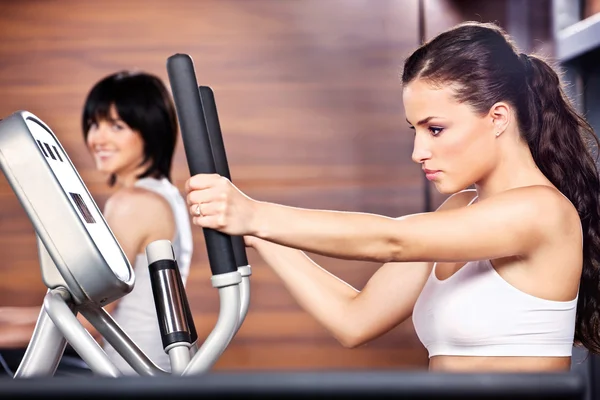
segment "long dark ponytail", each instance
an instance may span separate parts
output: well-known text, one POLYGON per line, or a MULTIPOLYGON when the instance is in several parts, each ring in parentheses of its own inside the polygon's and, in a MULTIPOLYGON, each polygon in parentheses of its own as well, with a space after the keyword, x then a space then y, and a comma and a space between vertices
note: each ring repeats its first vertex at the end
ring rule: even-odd
POLYGON ((559 76, 551 66, 540 57, 519 53, 507 34, 499 26, 483 23, 467 22, 441 34, 419 48, 406 60, 402 80, 405 85, 418 78, 437 83, 452 83, 457 85, 457 99, 471 106, 482 115, 487 114, 494 103, 505 100, 515 107, 521 135, 528 144, 537 165, 543 173, 575 206, 581 219, 584 237, 583 244, 584 263, 579 292, 575 332, 575 342, 580 343, 593 353, 600 354, 600 275, 600 179, 591 148, 600 148, 598 139, 589 123, 577 113, 562 89, 559 76))

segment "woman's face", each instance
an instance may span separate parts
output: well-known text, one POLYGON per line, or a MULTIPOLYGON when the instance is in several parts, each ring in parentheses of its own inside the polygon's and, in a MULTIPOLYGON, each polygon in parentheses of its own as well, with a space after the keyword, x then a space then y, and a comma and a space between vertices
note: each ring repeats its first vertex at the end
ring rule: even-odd
POLYGON ((121 176, 133 173, 140 167, 144 157, 144 142, 139 132, 132 130, 125 122, 121 120, 114 106, 111 106, 108 119, 99 121, 91 126, 88 132, 87 141, 87 145, 89 150, 93 156, 96 163, 96 168, 100 171, 121 176))
POLYGON ((415 131, 414 147, 412 157, 415 162, 421 164, 427 178, 434 183, 439 193, 452 194, 464 189, 484 178, 492 170, 494 163, 494 138, 492 118, 475 114, 470 106, 458 102, 453 96, 453 92, 450 86, 435 87, 424 81, 417 79, 406 86, 403 91, 403 101, 408 122, 415 131))

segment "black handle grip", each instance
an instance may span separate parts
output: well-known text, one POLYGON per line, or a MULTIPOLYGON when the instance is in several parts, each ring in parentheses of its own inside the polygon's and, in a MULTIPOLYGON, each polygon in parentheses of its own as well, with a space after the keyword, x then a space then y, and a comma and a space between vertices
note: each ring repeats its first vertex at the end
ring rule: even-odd
MULTIPOLYGON (((199 90, 211 147, 216 170, 218 174, 227 178, 231 181, 231 176, 225 148, 213 90, 209 87, 200 85, 199 90)), ((248 265, 248 261, 243 237, 239 236, 232 236, 231 239, 235 259, 238 267, 248 265)))
MULTIPOLYGON (((191 176, 206 173, 216 173, 216 170, 211 149, 196 79, 193 62, 190 56, 185 54, 175 54, 167 59, 167 69, 181 131, 186 156, 191 176)), ((207 228, 203 229, 211 271, 213 275, 222 274, 237 271, 231 240, 230 236, 215 230, 207 228)))

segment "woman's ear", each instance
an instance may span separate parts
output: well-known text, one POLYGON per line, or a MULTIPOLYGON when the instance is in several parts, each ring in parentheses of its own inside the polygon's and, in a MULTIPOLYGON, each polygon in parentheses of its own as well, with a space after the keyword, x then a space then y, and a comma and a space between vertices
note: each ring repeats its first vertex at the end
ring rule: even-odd
POLYGON ((489 116, 491 119, 493 132, 496 137, 500 136, 507 128, 510 122, 511 109, 510 105, 504 102, 498 102, 492 106, 489 112, 489 116))

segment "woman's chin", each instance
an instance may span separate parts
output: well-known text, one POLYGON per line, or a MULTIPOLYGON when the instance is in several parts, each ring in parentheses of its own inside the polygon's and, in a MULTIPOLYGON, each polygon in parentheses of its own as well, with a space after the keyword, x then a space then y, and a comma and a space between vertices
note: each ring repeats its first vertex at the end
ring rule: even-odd
POLYGON ((115 169, 111 167, 111 166, 104 163, 96 163, 96 167, 97 171, 108 174, 113 174, 115 171, 115 169))
POLYGON ((434 181, 434 185, 435 185, 437 191, 441 194, 448 195, 456 193, 461 190, 460 189, 459 190, 455 184, 454 186, 451 182, 443 181, 434 181))

